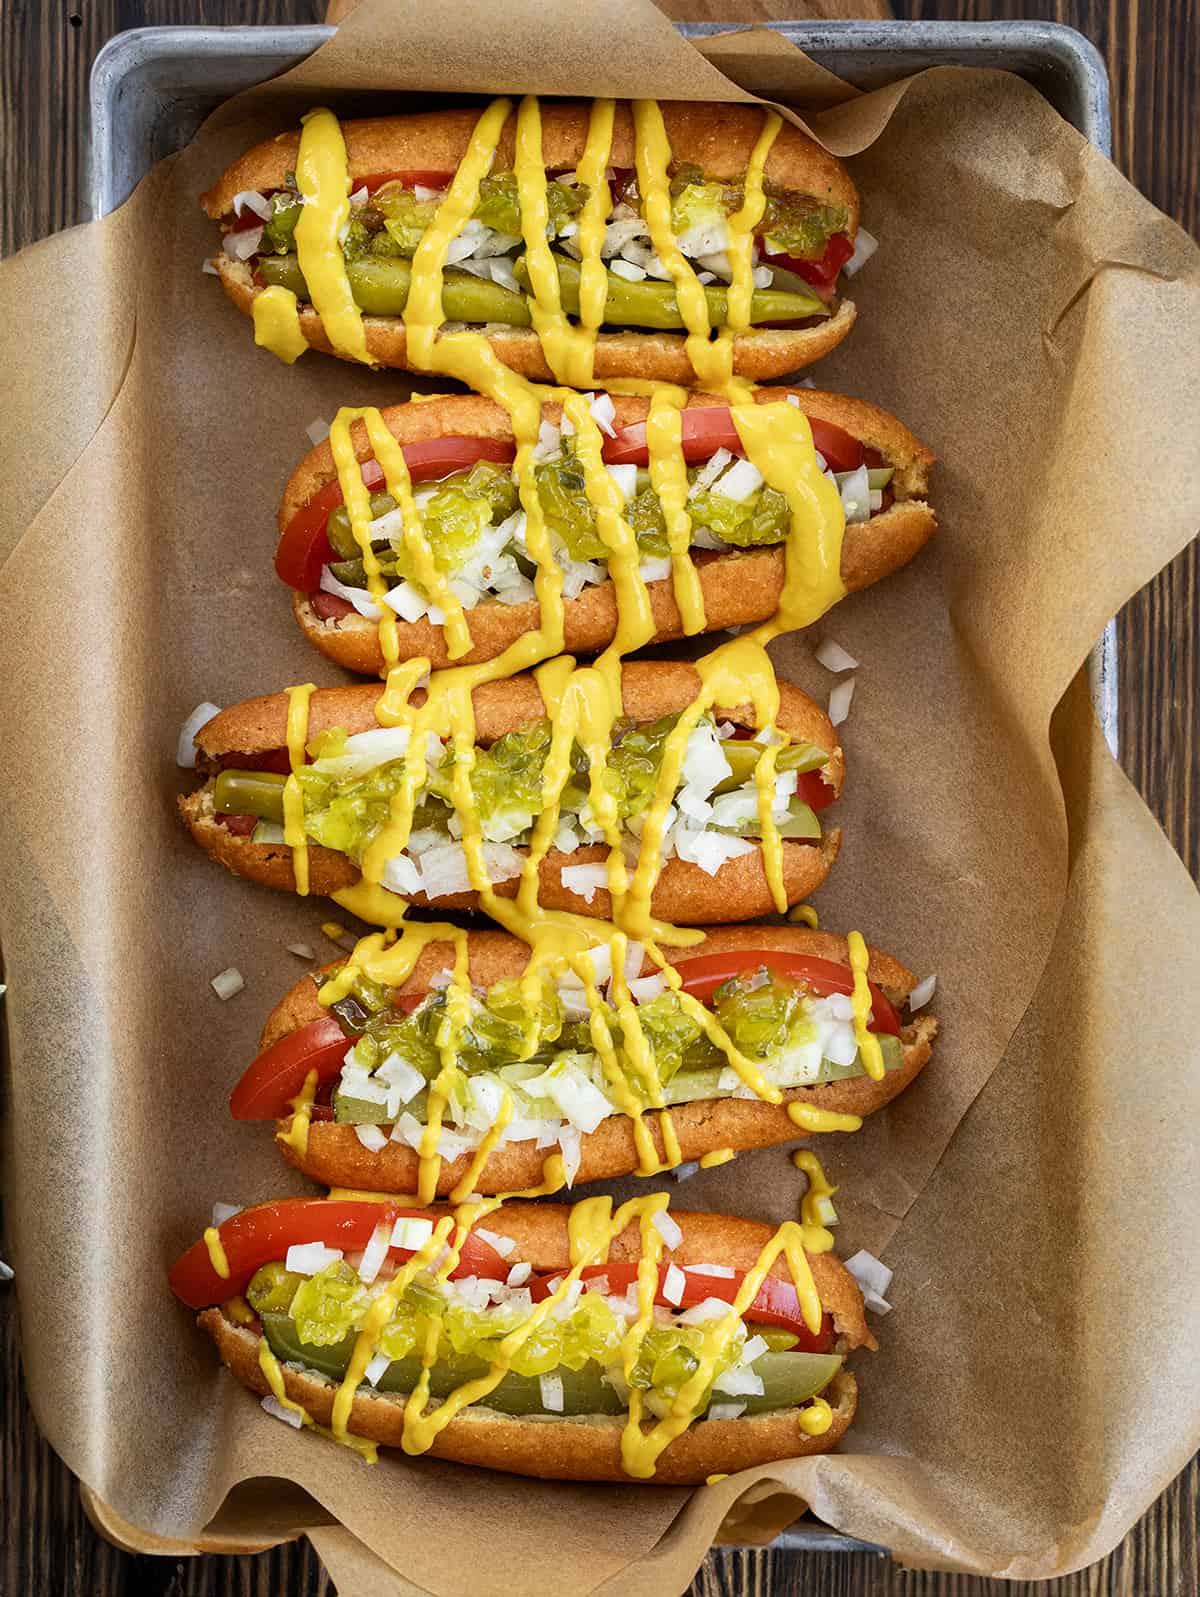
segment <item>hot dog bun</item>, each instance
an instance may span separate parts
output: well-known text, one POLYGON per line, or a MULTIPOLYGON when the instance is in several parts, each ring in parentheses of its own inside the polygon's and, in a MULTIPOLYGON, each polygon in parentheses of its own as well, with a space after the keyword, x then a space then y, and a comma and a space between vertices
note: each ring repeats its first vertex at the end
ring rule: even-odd
MULTIPOLYGON (((908 563, 936 530, 936 515, 924 499, 933 455, 896 417, 864 401, 818 390, 776 388, 758 392, 758 403, 783 402, 790 393, 808 416, 835 424, 881 454, 894 471, 895 503, 868 522, 848 524, 842 550, 841 574, 849 592, 865 588, 908 563)), ((698 552, 694 557, 701 578, 708 631, 760 621, 775 613, 783 583, 785 559, 783 545, 728 553, 698 552)), ((512 439, 508 413, 493 401, 474 395, 451 395, 387 408, 382 416, 401 444, 452 436, 512 439)), ((376 623, 354 613, 338 621, 322 620, 306 594, 295 592, 292 606, 303 632, 323 654, 349 670, 379 675, 383 666, 376 623)), ((605 581, 564 602, 564 649, 585 655, 603 648, 614 635, 618 615, 613 584, 605 581)), ((490 659, 539 623, 537 601, 514 605, 486 601, 465 614, 475 647, 456 664, 490 659)), ((278 514, 281 535, 299 509, 337 475, 327 441, 308 452, 290 477, 278 514)), ((450 664, 442 629, 426 619, 398 625, 401 658, 426 657, 436 669, 450 664)), ((682 637, 683 629, 670 578, 647 583, 656 626, 652 643, 682 637)), ((650 405, 644 397, 613 396, 617 428, 644 421, 650 405)), ((719 408, 725 402, 711 395, 690 394, 686 408, 719 408)), ((372 456, 361 422, 351 430, 359 460, 372 456)), ((561 407, 547 403, 543 415, 557 424, 561 407)))
MULTIPOLYGON (((621 1417, 597 1416, 569 1419, 514 1418, 473 1406, 451 1420, 429 1450, 436 1457, 539 1478, 629 1482, 620 1465, 621 1417)), ((824 1395, 834 1410, 833 1426, 822 1437, 810 1438, 799 1429, 796 1409, 731 1420, 699 1420, 661 1454, 651 1484, 698 1484, 715 1472, 731 1473, 775 1460, 830 1451, 842 1439, 854 1415, 857 1389, 853 1376, 842 1369, 824 1395)), ((723 1215, 674 1212, 684 1237, 670 1258, 680 1264, 711 1262, 745 1270, 752 1267, 773 1234, 770 1226, 723 1215)), ((488 1217, 487 1230, 516 1241, 508 1262, 529 1261, 538 1272, 568 1267, 567 1206, 513 1202, 488 1217)), ((808 1256, 822 1304, 833 1320, 840 1351, 876 1345, 863 1316, 861 1293, 841 1262, 830 1253, 808 1256)), ((256 1335, 234 1323, 218 1307, 200 1313, 198 1323, 212 1338, 224 1362, 243 1384, 262 1395, 269 1389, 258 1362, 256 1335)), ((351 1433, 394 1447, 402 1443, 404 1397, 359 1389, 348 1422, 351 1433)), ((286 1392, 320 1423, 329 1424, 336 1385, 325 1377, 282 1367, 286 1392)), ((613 1244, 609 1256, 615 1262, 635 1261, 640 1255, 638 1232, 632 1225, 613 1244)), ((769 1274, 788 1280, 786 1262, 778 1259, 769 1274)))
MULTIPOLYGON (((786 1091, 781 1106, 737 1097, 672 1106, 670 1116, 684 1163, 726 1146, 737 1152, 802 1139, 803 1133, 788 1117, 786 1104, 796 1099, 829 1111, 867 1116, 891 1101, 913 1081, 930 1057, 937 1021, 922 1014, 902 1029, 903 1064, 878 1082, 866 1076, 786 1091)), ((318 1120, 310 1125, 303 1155, 285 1141, 277 1143, 285 1158, 322 1185, 389 1192, 415 1191, 419 1158, 406 1144, 390 1141, 377 1154, 362 1146, 352 1125, 318 1120)), ((810 955, 849 967, 846 939, 830 933, 789 926, 735 926, 710 931, 704 941, 675 955, 679 964, 704 955, 744 950, 778 951, 810 955)), ((631 1120, 616 1113, 583 1139, 576 1184, 617 1178, 638 1168, 631 1120)), ((519 1190, 538 1184, 547 1152, 531 1143, 512 1143, 493 1152, 474 1180, 475 1190, 485 1193, 519 1190)), ((524 943, 500 931, 469 933, 469 966, 472 983, 483 988, 520 975, 529 955, 524 943)), ((302 977, 268 1017, 260 1041, 260 1052, 299 1028, 328 1014, 319 1002, 314 981, 302 977)), ((902 1006, 916 981, 911 972, 885 952, 870 948, 869 976, 895 1005, 902 1006)), ((450 943, 434 943, 425 947, 401 993, 425 993, 435 973, 452 967, 455 953, 450 943)), ((438 1195, 446 1195, 468 1172, 470 1154, 442 1164, 438 1178, 438 1195)), ((654 1113, 647 1116, 660 1158, 667 1157, 654 1113)), ((647 959, 640 974, 651 975, 656 967, 647 959)), ((281 1133, 290 1125, 290 1116, 277 1127, 281 1133)))
MULTIPOLYGON (((479 112, 468 108, 342 123, 352 189, 364 179, 386 172, 452 172, 464 155, 479 112)), ((675 162, 696 164, 712 178, 736 180, 743 176, 763 123, 763 113, 752 106, 665 101, 661 107, 675 162)), ((776 377, 809 365, 838 344, 854 324, 855 306, 843 298, 832 317, 808 327, 759 329, 734 339, 734 371, 755 381, 776 377)), ((764 169, 768 183, 847 208, 849 237, 857 233, 859 204, 856 189, 843 165, 794 126, 783 124, 764 169)), ((596 382, 623 377, 649 377, 684 383, 695 379, 682 333, 628 331, 598 335, 593 373, 596 382)), ((236 161, 201 199, 206 213, 216 221, 231 217, 234 195, 243 190, 266 192, 282 186, 298 155, 299 133, 295 130, 258 145, 236 161)), ((590 107, 586 102, 547 102, 541 106, 543 162, 550 172, 574 169, 585 148, 590 107)), ((552 380, 536 331, 515 327, 489 335, 488 341, 506 365, 531 379, 552 380)), ((407 335, 401 317, 363 316, 369 357, 385 367, 407 368, 407 335)), ((259 291, 249 266, 221 254, 215 259, 222 286, 239 311, 250 316, 259 291)), ((616 110, 610 165, 632 169, 635 164, 632 115, 623 102, 616 110)), ((334 354, 318 314, 309 306, 300 311, 300 327, 310 346, 334 354)), ((502 133, 493 171, 512 169, 515 111, 502 133)))
MULTIPOLYGON (((657 918, 690 925, 751 919, 774 909, 760 849, 727 861, 714 877, 678 857, 665 861, 651 901, 657 918)), ((283 845, 258 844, 232 833, 215 819, 211 783, 179 799, 180 813, 200 847, 234 873, 278 890, 295 890, 291 850, 283 845)), ((287 695, 277 694, 243 702, 222 712, 201 729, 196 739, 202 769, 238 764, 238 758, 280 748, 286 744, 287 695)), ((701 688, 695 670, 687 663, 655 661, 626 663, 622 677, 625 714, 643 723, 686 708, 701 688)), ((546 714, 534 677, 524 674, 478 686, 473 695, 478 741, 487 746, 505 732, 546 714)), ((781 681, 778 725, 798 739, 832 751, 822 775, 838 793, 844 777, 844 757, 834 729, 823 712, 792 684, 781 681)), ((376 726, 375 707, 382 685, 368 683, 317 692, 311 698, 309 738, 337 726, 351 733, 376 726)), ((541 905, 607 919, 611 912, 610 894, 601 888, 589 903, 562 884, 562 867, 603 861, 607 851, 598 846, 564 854, 552 849, 541 862, 541 905)), ((784 880, 790 904, 798 901, 821 884, 836 858, 841 834, 832 827, 816 842, 783 841, 784 880)), ((353 885, 360 873, 348 857, 316 845, 309 845, 310 890, 325 895, 353 885)), ((477 908, 477 893, 450 894, 435 901, 440 908, 477 908)), ((752 724, 749 706, 721 707, 720 715, 739 724, 752 724)), ((518 881, 514 878, 496 885, 499 896, 515 896, 518 881)), ((417 904, 427 903, 423 894, 411 898, 417 904)))

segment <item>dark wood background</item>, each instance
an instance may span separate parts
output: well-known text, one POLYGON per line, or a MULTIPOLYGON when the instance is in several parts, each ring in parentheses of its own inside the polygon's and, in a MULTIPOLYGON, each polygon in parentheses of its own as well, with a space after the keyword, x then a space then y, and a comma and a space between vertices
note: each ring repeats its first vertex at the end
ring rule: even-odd
MULTIPOLYGON (((81 213, 81 159, 87 132, 87 82, 92 60, 102 44, 118 30, 152 24, 303 23, 324 20, 320 0, 0 0, 0 253, 5 255, 78 219, 81 213)), ((21 1386, 14 1296, 0 1287, 0 1597, 251 1597, 329 1597, 332 1587, 305 1543, 253 1557, 154 1559, 120 1553, 97 1535, 82 1512, 74 1480, 38 1435, 21 1386)), ((1113 89, 1115 160, 1144 193, 1195 234, 1200 226, 1200 15, 1191 0, 1021 0, 990 4, 958 0, 894 5, 898 16, 979 19, 1034 16, 1069 24, 1088 35, 1106 56, 1113 89)), ((1106 1561, 1075 1576, 1040 1586, 902 1571, 873 1557, 779 1552, 714 1552, 700 1571, 691 1597, 782 1595, 789 1597, 1069 1597, 1193 1597, 1200 1589, 1197 1548, 1200 1519, 1200 1463, 1194 1461, 1106 1561)), ((1126 607, 1120 618, 1121 760, 1194 875, 1200 877, 1200 627, 1200 546, 1194 544, 1126 607)), ((675 2, 670 9, 680 16, 720 15, 719 6, 675 2)), ((807 9, 860 15, 875 7, 835 3, 807 9)))

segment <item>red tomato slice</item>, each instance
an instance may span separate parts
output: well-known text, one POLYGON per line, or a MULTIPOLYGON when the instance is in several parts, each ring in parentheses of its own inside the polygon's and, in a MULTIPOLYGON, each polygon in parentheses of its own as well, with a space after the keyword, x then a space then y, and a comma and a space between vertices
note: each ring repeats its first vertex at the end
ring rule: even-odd
POLYGON ((794 273, 813 285, 822 296, 828 298, 834 291, 841 268, 854 252, 853 244, 847 234, 835 234, 829 239, 825 253, 819 260, 806 260, 784 254, 772 254, 764 252, 763 258, 766 262, 778 265, 794 273))
MULTIPOLYGON (((364 1249, 378 1223, 393 1223, 398 1217, 428 1218, 424 1211, 402 1208, 393 1203, 294 1197, 244 1209, 217 1228, 229 1269, 228 1277, 218 1276, 202 1238, 177 1259, 167 1278, 174 1292, 185 1304, 196 1309, 218 1304, 243 1293, 255 1272, 267 1263, 284 1260, 290 1245, 318 1241, 349 1254, 364 1249)), ((492 1246, 472 1232, 467 1238, 451 1278, 474 1276, 503 1280, 509 1267, 492 1246)), ((391 1253, 400 1260, 412 1257, 413 1249, 391 1248, 391 1253)))
MULTIPOLYGON (((750 949, 698 956, 677 962, 683 990, 708 1005, 718 986, 746 971, 766 968, 807 988, 819 997, 838 992, 848 995, 853 992, 854 978, 848 966, 815 956, 778 951, 750 949)), ((874 983, 869 983, 872 1002, 871 1027, 873 1031, 899 1035, 900 1025, 896 1010, 874 983)))
MULTIPOLYGON (((820 1331, 815 1336, 805 1324, 795 1288, 791 1283, 769 1278, 763 1283, 743 1318, 749 1322, 779 1327, 794 1333, 799 1339, 796 1351, 828 1351, 833 1342, 833 1327, 829 1314, 823 1314, 820 1331)), ((657 1303, 669 1308, 684 1309, 712 1297, 732 1304, 747 1273, 738 1269, 729 1276, 713 1276, 696 1273, 687 1266, 681 1266, 684 1277, 683 1293, 679 1303, 670 1302, 662 1293, 669 1266, 660 1265, 657 1303)), ((614 1263, 607 1265, 588 1267, 582 1271, 582 1279, 607 1278, 610 1295, 621 1296, 637 1281, 637 1265, 630 1263, 614 1263)), ((543 1300, 552 1293, 551 1282, 561 1279, 563 1272, 533 1279, 529 1284, 535 1302, 543 1300)))
POLYGON ((231 1115, 238 1120, 274 1120, 286 1113, 292 1101, 301 1092, 308 1074, 315 1068, 319 1084, 334 1080, 339 1076, 346 1053, 352 1045, 333 1016, 326 1016, 309 1023, 286 1035, 257 1056, 234 1088, 229 1100, 231 1115))
MULTIPOLYGON (((681 413, 681 440, 685 459, 691 464, 706 461, 722 447, 743 456, 744 449, 728 406, 686 410, 681 413)), ((862 465, 867 451, 861 442, 835 424, 809 417, 814 445, 834 472, 853 470, 862 465)), ((604 445, 604 459, 611 464, 648 465, 648 453, 645 422, 623 427, 604 445)))
POLYGON ((818 811, 825 809, 834 802, 837 796, 832 786, 824 780, 819 770, 797 774, 797 796, 813 810, 818 811))
MULTIPOLYGON (((319 590, 321 567, 338 558, 325 533, 330 512, 342 503, 342 490, 336 477, 322 487, 296 512, 282 535, 275 555, 275 568, 280 578, 290 586, 308 594, 319 590)), ((509 464, 515 456, 515 447, 511 441, 455 436, 415 441, 401 447, 413 483, 434 480, 468 468, 480 460, 509 464)), ((372 458, 361 463, 362 481, 372 492, 384 485, 384 474, 377 461, 372 458)))

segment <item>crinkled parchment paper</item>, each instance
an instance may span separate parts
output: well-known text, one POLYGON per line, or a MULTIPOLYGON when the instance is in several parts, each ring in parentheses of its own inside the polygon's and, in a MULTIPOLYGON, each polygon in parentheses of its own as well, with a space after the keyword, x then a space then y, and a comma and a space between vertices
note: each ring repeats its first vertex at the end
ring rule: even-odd
MULTIPOLYGON (((0 921, 10 973, 12 1205, 29 1391, 49 1441, 120 1517, 157 1536, 280 1535, 304 1526, 358 1591, 521 1594, 555 1589, 565 1566, 579 1591, 645 1594, 682 1589, 724 1519, 740 1535, 768 1535, 807 1502, 832 1523, 922 1564, 1035 1577, 1087 1563, 1114 1543, 1197 1444, 1198 1380, 1184 1334, 1196 1298, 1196 1028, 1200 910, 1185 872, 1103 748, 1078 672, 1107 617, 1185 543, 1200 520, 1197 251, 1025 84, 1007 75, 942 69, 830 108, 829 76, 769 38, 712 46, 738 88, 642 0, 586 0, 554 13, 526 0, 365 6, 302 68, 222 108, 188 150, 155 170, 118 214, 32 248, 0 272, 0 341, 6 374, 0 665, 0 921), (700 1492, 533 1483, 395 1455, 368 1471, 353 1454, 279 1427, 228 1377, 164 1285, 167 1263, 204 1225, 213 1198, 245 1203, 297 1187, 262 1127, 231 1123, 224 1104, 270 1006, 303 969, 284 944, 313 941, 329 911, 236 882, 198 855, 174 820, 176 729, 191 707, 337 675, 302 642, 271 568, 275 503, 312 422, 343 404, 404 398, 409 380, 308 355, 292 370, 275 363, 198 267, 213 238, 195 199, 240 149, 322 101, 349 115, 498 91, 729 98, 756 92, 825 106, 810 123, 851 165, 881 249, 853 286, 861 321, 816 377, 892 408, 936 448, 941 536, 905 573, 844 603, 820 627, 863 661, 849 723, 844 855, 818 902, 824 925, 863 932, 938 979, 942 1041, 921 1081, 855 1138, 826 1139, 821 1149, 842 1189, 840 1246, 881 1248, 897 1272, 878 1356, 860 1360, 861 1417, 843 1454, 771 1467, 700 1492), (207 983, 228 964, 245 973, 246 992, 222 1005, 207 983)), ((677 1201, 779 1218, 794 1214, 802 1180, 776 1149, 695 1178, 677 1201)), ((805 635, 778 644, 779 669, 823 697, 830 685, 805 635)))

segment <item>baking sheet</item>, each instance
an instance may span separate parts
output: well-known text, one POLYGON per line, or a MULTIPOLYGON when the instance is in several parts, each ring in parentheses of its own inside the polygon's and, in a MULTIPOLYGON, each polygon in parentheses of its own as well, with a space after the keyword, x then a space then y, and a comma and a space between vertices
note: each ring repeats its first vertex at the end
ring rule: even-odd
MULTIPOLYGON (((247 328, 195 272, 210 239, 193 197, 240 147, 321 96, 361 107, 360 84, 525 88, 719 97, 734 92, 648 8, 578 6, 566 34, 543 37, 540 8, 508 5, 502 37, 479 6, 410 26, 406 7, 367 7, 292 78, 218 114, 205 137, 104 224, 39 246, 0 273, 6 347, 23 435, 4 454, 9 518, 0 593, 27 624, 4 644, 0 707, 1 855, 11 887, 0 924, 13 964, 15 1238, 22 1272, 27 1373, 40 1423, 69 1464, 129 1521, 162 1534, 194 1535, 236 1482, 271 1474, 297 1482, 407 1582, 434 1592, 544 1589, 568 1557, 583 1589, 679 1590, 730 1509, 742 1531, 769 1534, 804 1496, 824 1518, 926 1564, 1047 1575, 1103 1553, 1194 1446, 1196 1391, 1171 1338, 1189 1300, 1187 1107, 1195 1091, 1194 1040, 1182 1003, 1195 978, 1196 901, 1180 865, 1110 764, 1079 692, 1059 712, 1059 767, 1049 719, 1107 616, 1187 538, 1197 517, 1185 448, 1196 427, 1194 250, 1017 79, 941 71, 824 114, 820 133, 854 162, 869 224, 886 242, 857 287, 861 325, 819 376, 894 408, 939 450, 943 537, 910 571, 842 606, 822 629, 864 659, 848 741, 847 851, 819 904, 827 925, 855 924, 942 982, 943 1047, 921 1083, 859 1137, 825 1145, 834 1175, 849 1177, 842 1248, 885 1245, 902 1266, 882 1353, 863 1372, 863 1415, 847 1454, 786 1465, 688 1494, 503 1481, 426 1460, 387 1459, 368 1477, 355 1459, 275 1426, 223 1376, 162 1287, 163 1266, 200 1227, 213 1197, 247 1202, 290 1185, 259 1131, 226 1121, 222 1101, 267 1008, 297 970, 282 945, 313 934, 324 913, 220 877, 172 825, 168 765, 181 716, 202 696, 222 702, 313 675, 330 682, 270 595, 271 505, 313 419, 341 403, 402 397, 403 375, 360 373, 310 355, 289 373, 252 348, 247 328), (1113 985, 1140 1025, 1137 1076, 1110 1042, 1113 985), (205 981, 229 962, 246 972, 247 993, 221 1007, 205 981), (639 39, 627 58, 599 48, 613 30, 639 39), (65 277, 93 288, 88 304, 53 293, 65 277), (1171 930, 1170 982, 1156 939, 1171 930)), ((778 1218, 794 1212, 800 1184, 783 1153, 766 1151, 694 1180, 682 1197, 778 1218)), ((805 639, 784 642, 779 666, 809 688, 828 688, 805 639)), ((221 1524, 261 1525, 261 1505, 238 1495, 221 1524)), ((753 87, 754 44, 741 43, 737 69, 753 87)), ((796 100, 812 73, 796 58, 796 100)))

